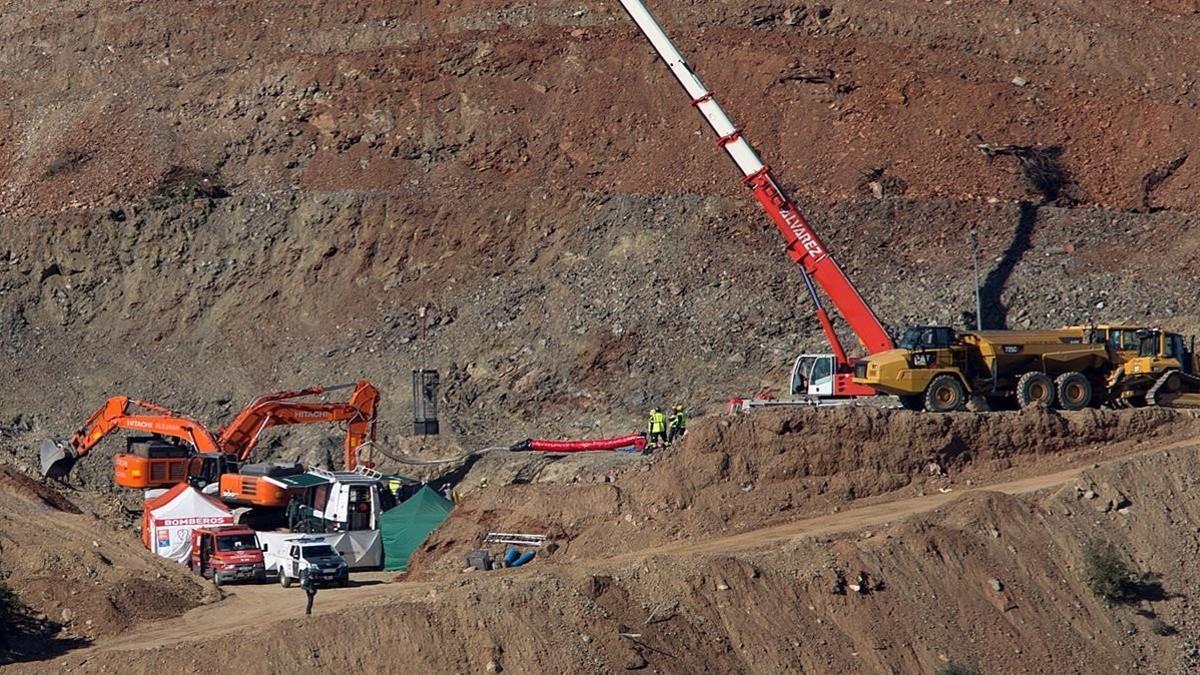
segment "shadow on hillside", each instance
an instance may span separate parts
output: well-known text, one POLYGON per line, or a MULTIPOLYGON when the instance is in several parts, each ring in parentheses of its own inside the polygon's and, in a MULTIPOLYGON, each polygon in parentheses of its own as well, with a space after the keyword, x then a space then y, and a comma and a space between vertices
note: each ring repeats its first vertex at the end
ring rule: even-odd
POLYGON ((1008 309, 1001 300, 1001 296, 1017 265, 1032 246, 1032 235, 1037 223, 1038 205, 1023 200, 1019 205, 1019 219, 1011 242, 996 267, 989 272, 983 282, 980 289, 983 318, 982 325, 984 329, 1008 329, 1008 309))
POLYGON ((29 614, 27 609, 15 613, 9 617, 9 623, 0 629, 0 665, 53 659, 75 649, 90 646, 91 640, 78 637, 57 637, 63 628, 61 624, 45 618, 38 618, 29 614))

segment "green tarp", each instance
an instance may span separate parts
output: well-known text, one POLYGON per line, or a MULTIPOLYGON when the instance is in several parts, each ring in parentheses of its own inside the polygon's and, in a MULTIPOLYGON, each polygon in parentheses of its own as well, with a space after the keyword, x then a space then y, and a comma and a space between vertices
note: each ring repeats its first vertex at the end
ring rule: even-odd
POLYGON ((395 571, 406 571, 410 557, 425 540, 448 516, 453 503, 426 485, 405 502, 383 513, 381 519, 381 533, 385 556, 384 570, 395 571))

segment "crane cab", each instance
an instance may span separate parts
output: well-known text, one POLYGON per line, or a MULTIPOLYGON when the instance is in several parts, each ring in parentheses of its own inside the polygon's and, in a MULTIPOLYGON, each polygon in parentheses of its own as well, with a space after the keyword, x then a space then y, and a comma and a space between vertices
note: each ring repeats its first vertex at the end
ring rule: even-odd
POLYGON ((834 375, 836 371, 836 360, 832 354, 802 354, 795 360, 790 380, 790 396, 795 397, 803 397, 807 396, 827 398, 833 395, 834 381, 834 375))
POLYGON ((789 388, 790 397, 794 399, 803 398, 814 400, 821 400, 875 395, 875 390, 853 383, 853 364, 839 365, 837 358, 832 354, 802 354, 794 362, 791 374, 789 388))

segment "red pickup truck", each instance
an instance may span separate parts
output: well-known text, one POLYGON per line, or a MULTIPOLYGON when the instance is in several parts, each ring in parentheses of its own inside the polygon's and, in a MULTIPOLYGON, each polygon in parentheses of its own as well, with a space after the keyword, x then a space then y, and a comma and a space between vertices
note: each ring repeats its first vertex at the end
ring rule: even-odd
POLYGON ((220 584, 229 581, 246 581, 265 582, 267 577, 262 550, 254 530, 242 525, 226 525, 222 526, 195 528, 192 535, 190 566, 193 571, 220 584))

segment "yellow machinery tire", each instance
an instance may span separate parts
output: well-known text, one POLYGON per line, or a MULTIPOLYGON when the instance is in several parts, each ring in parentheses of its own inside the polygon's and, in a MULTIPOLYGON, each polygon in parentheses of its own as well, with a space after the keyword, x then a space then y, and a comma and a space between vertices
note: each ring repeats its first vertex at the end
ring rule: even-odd
POLYGON ((1048 375, 1039 371, 1034 371, 1023 374, 1018 380, 1016 387, 1016 398, 1020 408, 1034 407, 1049 408, 1053 406, 1055 397, 1055 390, 1054 383, 1048 375))
POLYGON ((1061 375, 1055 379, 1055 391, 1059 409, 1070 411, 1082 410, 1092 403, 1093 389, 1091 383, 1083 374, 1076 371, 1072 371, 1061 375))
POLYGON ((934 378, 927 387, 924 396, 924 403, 926 411, 942 413, 965 409, 967 396, 961 381, 955 376, 947 374, 942 374, 934 378))

